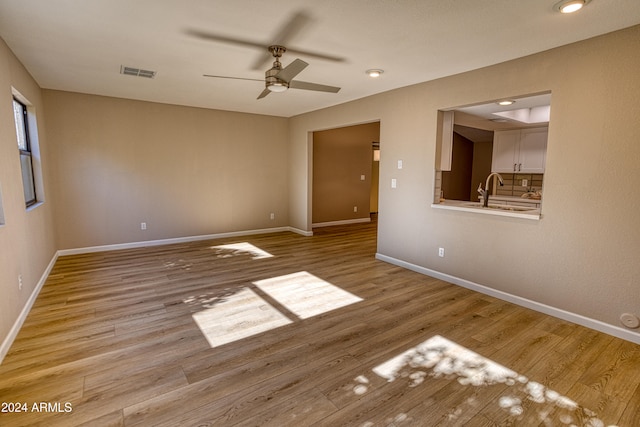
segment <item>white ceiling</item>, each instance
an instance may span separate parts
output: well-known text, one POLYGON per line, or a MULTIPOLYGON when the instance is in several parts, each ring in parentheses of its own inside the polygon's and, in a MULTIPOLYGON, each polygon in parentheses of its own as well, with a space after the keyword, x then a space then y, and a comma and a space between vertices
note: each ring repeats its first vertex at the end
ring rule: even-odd
POLYGON ((264 0, 0 0, 0 35, 40 85, 45 88, 200 107, 289 117, 389 90, 494 64, 635 25, 640 23, 640 0, 593 0, 582 10, 572 15, 563 15, 553 10, 555 0, 264 0), (344 57, 346 61, 336 62, 285 53, 282 61, 285 66, 298 57, 311 64, 295 79, 341 87, 337 94, 292 89, 255 100, 264 87, 262 82, 206 78, 202 74, 209 74, 262 79, 265 72, 250 69, 262 52, 254 48, 199 39, 188 34, 188 30, 198 30, 263 43, 266 47, 294 13, 302 10, 313 16, 313 22, 301 30, 290 43, 290 47, 344 57), (153 80, 119 74, 121 65, 157 71, 153 80), (366 77, 365 69, 384 68, 384 74, 376 80, 366 77))

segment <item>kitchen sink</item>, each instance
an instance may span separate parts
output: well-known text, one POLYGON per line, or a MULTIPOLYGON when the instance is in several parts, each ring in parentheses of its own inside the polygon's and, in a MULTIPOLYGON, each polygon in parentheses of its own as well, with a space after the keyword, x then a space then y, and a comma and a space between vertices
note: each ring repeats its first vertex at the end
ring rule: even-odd
POLYGON ((465 204, 465 207, 471 207, 485 209, 493 209, 502 211, 513 212, 521 212, 534 211, 538 208, 523 207, 519 206, 499 205, 491 204, 487 207, 483 207, 481 203, 477 202, 473 202, 471 203, 465 204))

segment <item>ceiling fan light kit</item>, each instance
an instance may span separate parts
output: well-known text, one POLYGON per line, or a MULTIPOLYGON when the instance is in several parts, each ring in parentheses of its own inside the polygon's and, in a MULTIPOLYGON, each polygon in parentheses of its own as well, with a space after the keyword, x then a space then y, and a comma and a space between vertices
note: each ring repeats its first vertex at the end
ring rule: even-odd
POLYGON ((286 83, 278 82, 267 82, 266 85, 267 89, 272 92, 276 92, 277 93, 286 91, 288 89, 288 85, 286 83))

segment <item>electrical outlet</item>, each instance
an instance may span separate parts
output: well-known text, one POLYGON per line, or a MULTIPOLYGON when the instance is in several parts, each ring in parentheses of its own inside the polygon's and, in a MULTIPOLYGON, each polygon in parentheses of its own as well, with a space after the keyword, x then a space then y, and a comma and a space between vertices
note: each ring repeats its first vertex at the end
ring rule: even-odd
POLYGON ((521 186, 523 187, 527 187, 528 185, 528 180, 526 179, 522 179, 521 186))
POLYGON ((140 227, 141 230, 146 230, 147 228, 147 223, 145 222, 141 222, 140 227))
POLYGON ((275 213, 270 213, 270 219, 273 220, 275 219, 275 213))
POLYGON ((391 179, 391 188, 397 188, 397 180, 394 178, 395 179, 391 179))
POLYGON ((358 212, 358 207, 356 206, 353 207, 353 211, 354 213, 358 212))
POLYGON ((360 177, 360 179, 361 181, 365 181, 366 177, 363 173, 360 177))
POLYGON ((22 290, 23 285, 23 281, 22 276, 23 275, 19 274, 18 279, 19 290, 22 290))
POLYGON ((445 249, 441 247, 438 250, 438 256, 440 257, 444 257, 445 255, 445 249))

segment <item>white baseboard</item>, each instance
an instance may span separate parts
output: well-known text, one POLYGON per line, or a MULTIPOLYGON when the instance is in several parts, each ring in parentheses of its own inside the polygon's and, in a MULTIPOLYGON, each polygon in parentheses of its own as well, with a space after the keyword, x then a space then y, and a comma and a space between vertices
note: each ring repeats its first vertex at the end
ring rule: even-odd
POLYGON ((179 243, 184 243, 203 240, 207 240, 231 237, 281 232, 289 231, 306 236, 311 236, 313 232, 309 232, 292 227, 287 226, 272 228, 248 230, 213 234, 164 239, 145 241, 106 245, 59 250, 58 255, 62 256, 116 250, 129 249, 179 243))
POLYGON ((460 278, 423 267, 378 253, 376 253, 376 259, 395 265, 432 277, 481 293, 555 317, 635 343, 640 345, 640 333, 631 331, 623 328, 554 307, 518 296, 501 291, 460 278))
POLYGON ((313 223, 312 226, 316 228, 321 227, 340 225, 352 224, 357 223, 371 222, 371 217, 366 217, 368 218, 362 218, 346 220, 333 221, 327 222, 317 223, 313 223))
POLYGON ((56 253, 43 273, 17 319, 9 332, 9 333, 0 346, 0 364, 1 364, 18 334, 32 307, 35 302, 38 295, 49 275, 58 257, 58 253, 56 253))

